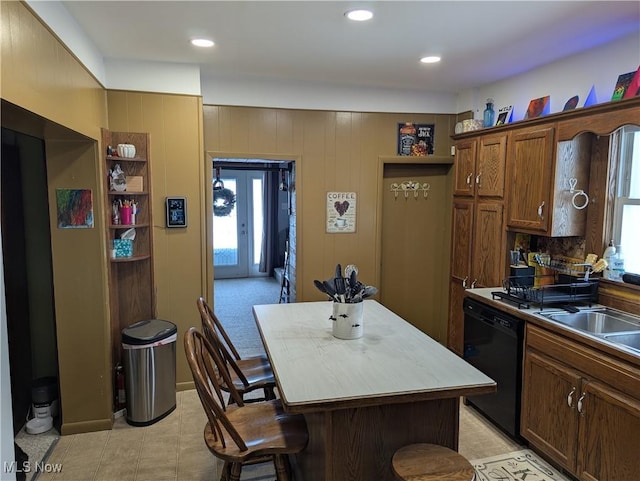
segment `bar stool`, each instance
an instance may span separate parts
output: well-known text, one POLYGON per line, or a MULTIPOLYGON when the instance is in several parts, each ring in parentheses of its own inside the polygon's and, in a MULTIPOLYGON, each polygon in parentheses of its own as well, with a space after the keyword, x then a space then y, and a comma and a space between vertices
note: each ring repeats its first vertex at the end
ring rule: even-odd
POLYGON ((472 481, 476 479, 475 471, 469 461, 457 452, 443 446, 423 443, 418 443, 405 446, 396 451, 392 459, 392 469, 397 479, 401 481, 472 481))

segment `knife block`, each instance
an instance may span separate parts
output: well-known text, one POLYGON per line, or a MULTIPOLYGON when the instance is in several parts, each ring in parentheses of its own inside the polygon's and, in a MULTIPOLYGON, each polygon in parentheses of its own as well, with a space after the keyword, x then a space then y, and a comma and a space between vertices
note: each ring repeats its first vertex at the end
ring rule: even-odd
POLYGON ((534 267, 522 265, 516 266, 510 265, 510 271, 511 285, 522 286, 528 287, 534 285, 535 271, 534 267))

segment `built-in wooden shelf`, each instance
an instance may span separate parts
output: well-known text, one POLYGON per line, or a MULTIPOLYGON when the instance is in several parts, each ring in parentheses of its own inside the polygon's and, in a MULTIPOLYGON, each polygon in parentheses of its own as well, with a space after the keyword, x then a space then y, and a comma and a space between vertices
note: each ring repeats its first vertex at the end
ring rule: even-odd
POLYGON ((121 229, 138 228, 142 228, 149 227, 149 223, 139 223, 137 224, 125 224, 111 225, 110 224, 109 229, 116 230, 121 229))
POLYGON ((156 302, 154 277, 152 195, 149 134, 145 133, 119 132, 102 129, 102 146, 105 150, 102 156, 104 179, 104 213, 106 220, 105 233, 108 257, 106 261, 109 267, 110 332, 112 353, 110 361, 115 378, 115 368, 122 360, 121 331, 137 321, 156 318, 156 302), (109 189, 109 173, 118 164, 126 177, 141 177, 141 191, 113 191, 109 189), (137 206, 136 224, 111 224, 113 204, 133 199, 137 206), (133 245, 132 257, 111 257, 113 243, 126 229, 137 229, 133 245), (122 143, 135 145, 137 157, 127 158, 105 154, 108 146, 115 146, 122 143))
POLYGON ((135 255, 137 256, 123 257, 111 258, 111 262, 116 263, 121 263, 134 262, 143 260, 148 259, 152 256, 148 255, 135 255))

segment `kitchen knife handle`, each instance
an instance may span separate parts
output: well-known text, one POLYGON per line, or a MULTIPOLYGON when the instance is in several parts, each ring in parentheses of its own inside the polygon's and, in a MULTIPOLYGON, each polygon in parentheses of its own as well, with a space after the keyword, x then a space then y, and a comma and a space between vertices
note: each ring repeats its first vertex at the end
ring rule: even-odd
POLYGON ((567 403, 570 408, 573 408, 573 395, 574 395, 576 391, 576 387, 572 387, 572 389, 570 393, 568 394, 567 399, 567 403))

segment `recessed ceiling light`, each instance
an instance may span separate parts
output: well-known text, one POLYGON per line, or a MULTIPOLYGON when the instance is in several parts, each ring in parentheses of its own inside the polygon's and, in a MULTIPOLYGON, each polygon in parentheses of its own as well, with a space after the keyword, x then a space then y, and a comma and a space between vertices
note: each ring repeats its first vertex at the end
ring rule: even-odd
POLYGON ((420 62, 425 63, 436 63, 440 61, 441 59, 441 57, 437 56, 427 56, 420 59, 420 62))
POLYGON ((214 43, 213 41, 209 39, 200 38, 196 38, 191 40, 191 44, 198 47, 211 47, 215 44, 214 43))
POLYGON ((373 13, 371 11, 367 10, 352 10, 345 13, 345 16, 351 20, 358 21, 364 21, 369 20, 373 17, 373 13))

